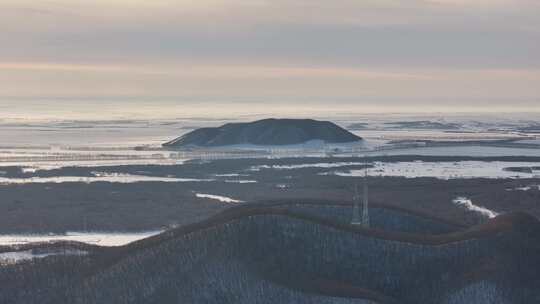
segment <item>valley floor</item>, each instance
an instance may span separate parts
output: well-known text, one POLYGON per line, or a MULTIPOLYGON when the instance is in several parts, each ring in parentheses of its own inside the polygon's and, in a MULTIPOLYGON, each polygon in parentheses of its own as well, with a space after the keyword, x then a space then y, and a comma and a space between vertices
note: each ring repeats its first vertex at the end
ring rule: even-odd
POLYGON ((473 211, 484 209, 497 214, 523 210, 540 218, 540 203, 539 179, 540 157, 494 157, 490 158, 407 156, 380 156, 366 159, 361 157, 288 158, 270 159, 266 158, 193 161, 175 165, 136 165, 89 167, 68 167, 44 170, 28 171, 21 167, 4 167, 0 185, 0 235, 14 235, 77 232, 140 232, 161 230, 200 221, 228 208, 242 203, 283 199, 303 201, 323 199, 346 203, 352 200, 355 184, 361 183, 366 161, 370 163, 368 182, 371 202, 419 211, 467 225, 475 224, 485 220, 485 214, 473 211), (477 209, 454 203, 457 198, 468 199, 477 209))

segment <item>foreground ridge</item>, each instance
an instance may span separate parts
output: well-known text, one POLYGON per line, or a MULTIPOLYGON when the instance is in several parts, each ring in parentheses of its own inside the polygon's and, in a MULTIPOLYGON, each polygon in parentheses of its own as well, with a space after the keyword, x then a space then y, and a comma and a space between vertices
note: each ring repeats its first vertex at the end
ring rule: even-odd
MULTIPOLYGON (((50 257, 14 267, 0 268, 0 282, 5 284, 0 300, 17 299, 11 303, 43 303, 33 291, 19 292, 7 277, 16 273, 27 283, 47 291, 39 296, 55 303, 311 303, 524 303, 538 297, 539 279, 534 267, 538 264, 540 222, 535 218, 523 213, 504 214, 481 225, 469 228, 453 227, 446 233, 413 233, 388 230, 376 220, 373 227, 367 228, 340 221, 339 213, 349 214, 351 205, 284 203, 249 204, 233 208, 203 222, 185 226, 117 248, 104 248, 84 257, 50 257), (77 265, 77 269, 68 269, 66 265, 77 265)), ((416 214, 380 208, 385 215, 394 214, 394 218, 387 220, 412 224, 426 220, 416 214)), ((437 226, 439 222, 429 219, 430 225, 437 226)))

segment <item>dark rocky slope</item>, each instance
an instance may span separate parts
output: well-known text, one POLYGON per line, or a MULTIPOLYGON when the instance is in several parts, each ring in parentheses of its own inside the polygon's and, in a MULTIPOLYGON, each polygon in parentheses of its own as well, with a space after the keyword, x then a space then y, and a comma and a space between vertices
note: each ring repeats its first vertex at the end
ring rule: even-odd
POLYGON ((211 147, 246 144, 259 145, 286 145, 301 144, 313 140, 319 140, 328 143, 343 143, 359 141, 361 138, 340 127, 329 121, 320 121, 309 119, 266 119, 247 123, 229 123, 217 128, 203 128, 197 129, 171 141, 164 144, 165 147, 186 147, 190 146, 211 147))
MULTIPOLYGON (((297 204, 289 208, 285 205, 273 206, 246 206, 230 209, 209 220, 179 228, 123 247, 106 249, 85 257, 52 257, 24 264, 0 268, 0 303, 276 303, 491 303, 536 303, 540 298, 540 276, 537 272, 540 260, 540 224, 538 220, 525 214, 507 214, 470 229, 440 234, 419 234, 385 230, 383 226, 367 230, 327 216, 327 210, 322 209, 319 215, 313 207, 307 212, 297 204)), ((414 225, 416 216, 402 221, 409 226, 414 225)))

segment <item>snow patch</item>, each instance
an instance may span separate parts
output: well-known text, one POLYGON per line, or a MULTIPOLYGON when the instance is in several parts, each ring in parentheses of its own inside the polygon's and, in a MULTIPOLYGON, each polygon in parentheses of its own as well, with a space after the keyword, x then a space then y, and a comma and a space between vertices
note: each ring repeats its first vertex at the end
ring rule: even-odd
POLYGON ((65 234, 27 235, 0 235, 0 245, 6 246, 33 243, 64 241, 73 241, 102 246, 121 246, 132 242, 141 239, 156 235, 164 231, 160 230, 158 231, 151 231, 132 233, 110 232, 68 232, 65 234))
POLYGON ((224 181, 226 183, 237 183, 241 184, 252 183, 257 183, 257 181, 255 180, 233 180, 229 179, 224 181))
POLYGON ((216 174, 213 176, 220 177, 242 177, 249 176, 249 174, 230 173, 228 174, 216 174))
POLYGON ((72 249, 67 250, 37 253, 35 253, 31 250, 21 251, 8 252, 0 253, 0 265, 13 264, 19 263, 24 261, 42 258, 49 256, 60 255, 86 255, 89 253, 86 251, 72 249))
POLYGON ((196 193, 196 197, 201 198, 206 198, 221 201, 219 202, 232 203, 242 203, 243 201, 230 198, 230 197, 216 195, 208 194, 196 193))
POLYGON ((138 175, 119 173, 97 172, 92 172, 93 176, 89 177, 71 176, 41 177, 17 178, 8 178, 0 177, 0 184, 6 185, 13 184, 26 184, 49 183, 91 183, 98 182, 121 183, 153 182, 206 182, 215 181, 212 179, 178 178, 174 177, 161 177, 138 175))
MULTIPOLYGON (((482 161, 435 162, 413 161, 415 162, 397 162, 393 163, 373 162, 373 167, 369 171, 371 176, 383 176, 412 178, 425 177, 430 177, 442 179, 473 178, 536 178, 540 176, 534 172, 533 173, 523 172, 515 172, 507 170, 505 168, 519 166, 530 167, 539 166, 540 163, 526 162, 512 162, 496 161, 492 162, 482 161)), ((363 170, 351 170, 347 172, 332 172, 320 173, 320 175, 333 174, 340 176, 352 177, 363 176, 366 172, 363 170)))
POLYGON ((334 168, 351 166, 362 165, 366 164, 363 162, 326 162, 324 163, 301 164, 291 165, 266 165, 254 166, 247 170, 252 171, 259 171, 262 169, 291 170, 293 169, 314 168, 334 168))
POLYGON ((492 218, 497 217, 498 213, 484 207, 483 207, 473 204, 471 200, 465 197, 458 197, 453 200, 453 203, 457 205, 465 208, 471 211, 476 212, 487 218, 492 218))
POLYGON ((24 173, 34 173, 38 171, 38 168, 32 167, 23 167, 22 169, 21 167, 21 172, 24 173))

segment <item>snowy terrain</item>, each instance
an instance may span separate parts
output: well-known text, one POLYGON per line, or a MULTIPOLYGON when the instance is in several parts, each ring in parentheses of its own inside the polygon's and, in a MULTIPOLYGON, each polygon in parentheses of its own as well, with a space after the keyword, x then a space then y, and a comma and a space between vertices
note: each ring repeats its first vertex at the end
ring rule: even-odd
POLYGON ((352 166, 361 165, 366 165, 362 162, 325 162, 323 163, 297 164, 293 165, 268 165, 254 166, 249 169, 249 171, 259 171, 262 169, 290 170, 306 168, 332 168, 352 166))
POLYGON ((34 259, 43 258, 48 256, 57 255, 84 255, 88 254, 86 251, 70 249, 68 250, 56 251, 35 253, 30 250, 22 251, 17 251, 0 253, 0 265, 12 264, 34 259))
MULTIPOLYGON (((388 176, 413 178, 422 177, 430 177, 442 179, 471 178, 535 178, 540 177, 540 171, 533 170, 532 173, 524 172, 516 172, 505 170, 505 168, 512 167, 535 167, 540 166, 539 162, 515 162, 495 161, 491 162, 483 161, 434 162, 429 162, 416 161, 412 162, 397 162, 393 163, 373 162, 374 167, 368 170, 370 176, 388 176)), ((333 174, 351 177, 364 176, 364 170, 350 170, 348 171, 334 171, 325 174, 333 174)))
POLYGON ((433 147, 401 148, 380 150, 378 151, 369 151, 362 154, 368 156, 389 155, 387 156, 400 155, 410 155, 433 156, 450 156, 473 157, 494 157, 517 156, 540 157, 540 149, 523 148, 515 147, 498 147, 474 145, 455 145, 457 146, 433 147))
POLYGON ((98 232, 69 232, 65 234, 28 235, 0 235, 0 245, 14 245, 41 242, 48 242, 64 240, 67 241, 74 241, 103 246, 119 246, 127 244, 137 240, 152 236, 160 233, 164 231, 147 231, 145 232, 134 233, 98 232))
POLYGON ((229 197, 217 195, 210 194, 196 193, 196 197, 201 198, 206 198, 214 200, 217 200, 221 202, 230 203, 240 203, 244 201, 234 199, 229 197))
POLYGON ((524 133, 520 130, 536 125, 537 117, 525 114, 504 118, 485 115, 446 115, 442 119, 440 115, 390 114, 352 114, 348 116, 338 115, 315 118, 333 121, 346 128, 351 125, 350 131, 366 139, 359 144, 346 144, 328 145, 315 141, 299 145, 266 147, 250 146, 236 146, 198 151, 186 151, 179 153, 160 149, 161 144, 197 128, 217 126, 227 122, 252 120, 260 117, 255 116, 250 118, 240 117, 215 119, 191 118, 145 120, 129 119, 101 120, 64 120, 0 119, 0 166, 24 166, 38 168, 55 168, 69 166, 93 166, 143 164, 178 164, 188 159, 198 158, 257 157, 321 156, 330 153, 348 153, 374 155, 402 155, 406 154, 427 155, 498 156, 540 156, 540 149, 518 147, 522 144, 539 144, 540 134, 524 133), (471 146, 463 144, 470 141, 505 140, 507 139, 520 140, 514 145, 499 147, 471 146), (422 147, 418 141, 434 141, 457 142, 455 147, 422 147), (225 153, 225 152, 237 151, 240 155, 225 153))
POLYGON ((101 182, 118 183, 156 182, 206 182, 213 181, 213 179, 199 179, 187 178, 165 177, 159 177, 139 175, 98 172, 91 172, 95 175, 92 177, 68 176, 42 177, 16 178, 10 178, 0 177, 0 184, 17 184, 40 183, 66 183, 70 182, 87 183, 101 182))

